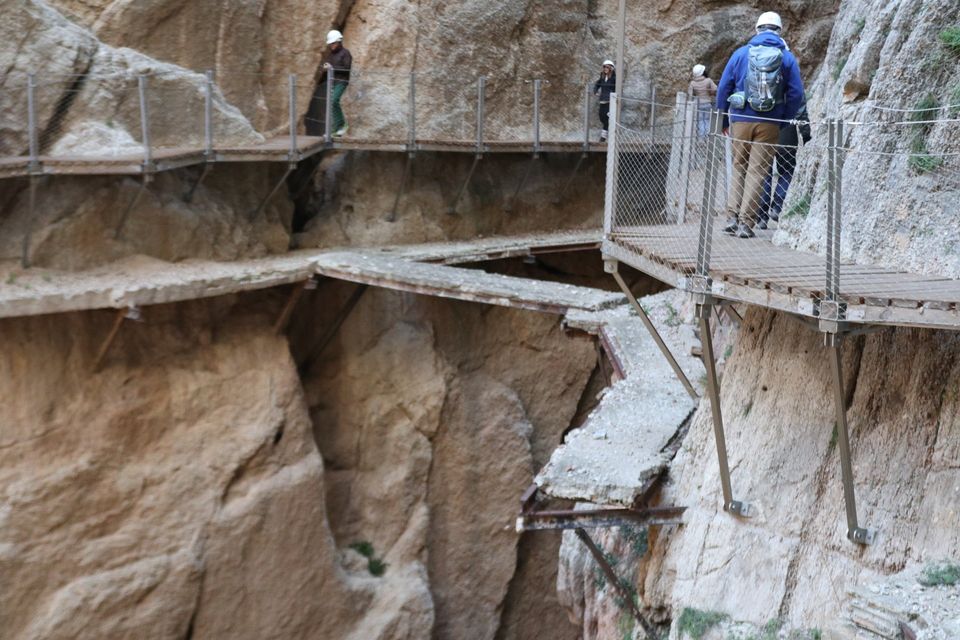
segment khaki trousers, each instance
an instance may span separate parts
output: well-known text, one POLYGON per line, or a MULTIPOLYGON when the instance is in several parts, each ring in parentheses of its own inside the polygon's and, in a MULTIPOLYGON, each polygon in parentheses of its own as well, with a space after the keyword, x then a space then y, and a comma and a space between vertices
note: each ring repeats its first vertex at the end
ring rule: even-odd
POLYGON ((779 124, 770 122, 734 122, 731 127, 733 155, 733 180, 728 194, 727 207, 727 215, 752 228, 756 222, 758 211, 762 197, 764 181, 769 174, 779 139, 779 124))

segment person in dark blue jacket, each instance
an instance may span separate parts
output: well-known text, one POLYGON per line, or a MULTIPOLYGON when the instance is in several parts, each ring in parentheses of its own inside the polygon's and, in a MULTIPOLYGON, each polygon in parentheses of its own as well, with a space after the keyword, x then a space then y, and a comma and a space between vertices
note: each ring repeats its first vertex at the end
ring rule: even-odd
POLYGON ((756 25, 757 34, 744 46, 736 50, 727 63, 718 85, 717 108, 728 115, 724 118, 724 132, 731 131, 733 140, 733 182, 729 186, 727 205, 728 220, 723 232, 743 238, 753 237, 764 181, 769 173, 779 138, 780 128, 795 118, 804 101, 804 90, 798 62, 781 38, 782 22, 778 13, 768 12, 761 15, 756 25))
POLYGON ((602 129, 600 138, 601 142, 607 140, 609 125, 610 97, 611 93, 615 92, 616 82, 616 75, 614 62, 610 60, 606 60, 603 64, 601 73, 599 78, 594 84, 593 93, 598 97, 599 107, 599 117, 602 125, 602 129))

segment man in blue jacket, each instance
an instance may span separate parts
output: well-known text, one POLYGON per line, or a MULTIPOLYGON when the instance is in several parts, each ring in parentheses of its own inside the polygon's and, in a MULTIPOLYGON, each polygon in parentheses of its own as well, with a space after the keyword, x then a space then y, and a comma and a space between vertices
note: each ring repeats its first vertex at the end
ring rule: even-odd
POLYGON ((782 21, 778 13, 766 12, 759 17, 756 26, 757 34, 744 46, 736 50, 726 65, 718 86, 716 107, 728 115, 724 120, 724 134, 732 129, 733 147, 733 182, 729 187, 727 205, 728 220, 723 232, 742 238, 752 238, 765 178, 769 173, 779 137, 780 128, 795 118, 803 103, 804 89, 797 60, 789 50, 781 37, 782 21))

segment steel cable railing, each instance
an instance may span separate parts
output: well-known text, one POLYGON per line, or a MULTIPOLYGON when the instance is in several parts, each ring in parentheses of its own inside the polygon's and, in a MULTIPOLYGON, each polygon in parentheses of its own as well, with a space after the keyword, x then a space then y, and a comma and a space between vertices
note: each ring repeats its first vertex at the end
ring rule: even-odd
MULTIPOLYGON (((955 203, 960 188, 958 126, 944 109, 914 112, 907 120, 845 123, 837 120, 810 123, 810 139, 801 123, 776 121, 734 125, 730 136, 721 134, 721 115, 711 111, 712 129, 706 133, 701 120, 704 110, 681 95, 676 104, 666 151, 639 152, 645 132, 624 124, 616 126, 611 200, 605 225, 608 240, 653 272, 662 267, 693 289, 710 286, 715 294, 736 286, 741 294, 761 301, 773 291, 793 301, 796 310, 826 319, 844 320, 848 304, 892 304, 902 295, 901 304, 956 308, 960 295, 960 237, 955 236, 955 203)), ((667 135, 666 128, 655 127, 654 141, 667 135)))

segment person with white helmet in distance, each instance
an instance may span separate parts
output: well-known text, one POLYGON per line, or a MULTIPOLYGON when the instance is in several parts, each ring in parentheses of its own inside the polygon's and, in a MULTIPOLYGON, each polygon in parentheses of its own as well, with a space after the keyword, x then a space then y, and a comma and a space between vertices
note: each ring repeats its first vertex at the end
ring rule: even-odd
POLYGON ((616 91, 616 75, 614 62, 610 60, 604 60, 599 79, 595 82, 593 90, 595 95, 599 98, 599 118, 602 125, 602 129, 600 137, 601 142, 606 140, 608 136, 610 103, 610 95, 616 91))
POLYGON ((702 64, 696 64, 692 70, 692 78, 688 86, 688 96, 696 102, 697 108, 698 136, 703 137, 709 133, 709 115, 717 90, 717 86, 712 79, 706 75, 706 67, 702 64))
POLYGON ((725 113, 724 134, 729 128, 733 139, 733 177, 726 205, 729 220, 722 231, 740 238, 753 238, 764 181, 770 170, 779 139, 780 128, 796 118, 804 102, 804 89, 797 60, 790 51, 780 34, 783 26, 780 16, 774 12, 764 12, 756 22, 756 33, 748 43, 735 51, 726 65, 718 85, 716 108, 725 113))
MULTIPOLYGON (((325 99, 327 74, 333 73, 333 82, 331 104, 327 106, 332 110, 332 121, 333 135, 340 138, 350 130, 341 106, 341 99, 349 83, 352 60, 351 52, 343 46, 343 34, 338 30, 330 30, 325 38, 329 50, 317 75, 314 100, 315 104, 318 98, 325 99)), ((310 118, 308 114, 308 129, 310 124, 310 118)), ((308 134, 313 133, 308 130, 308 134)))

